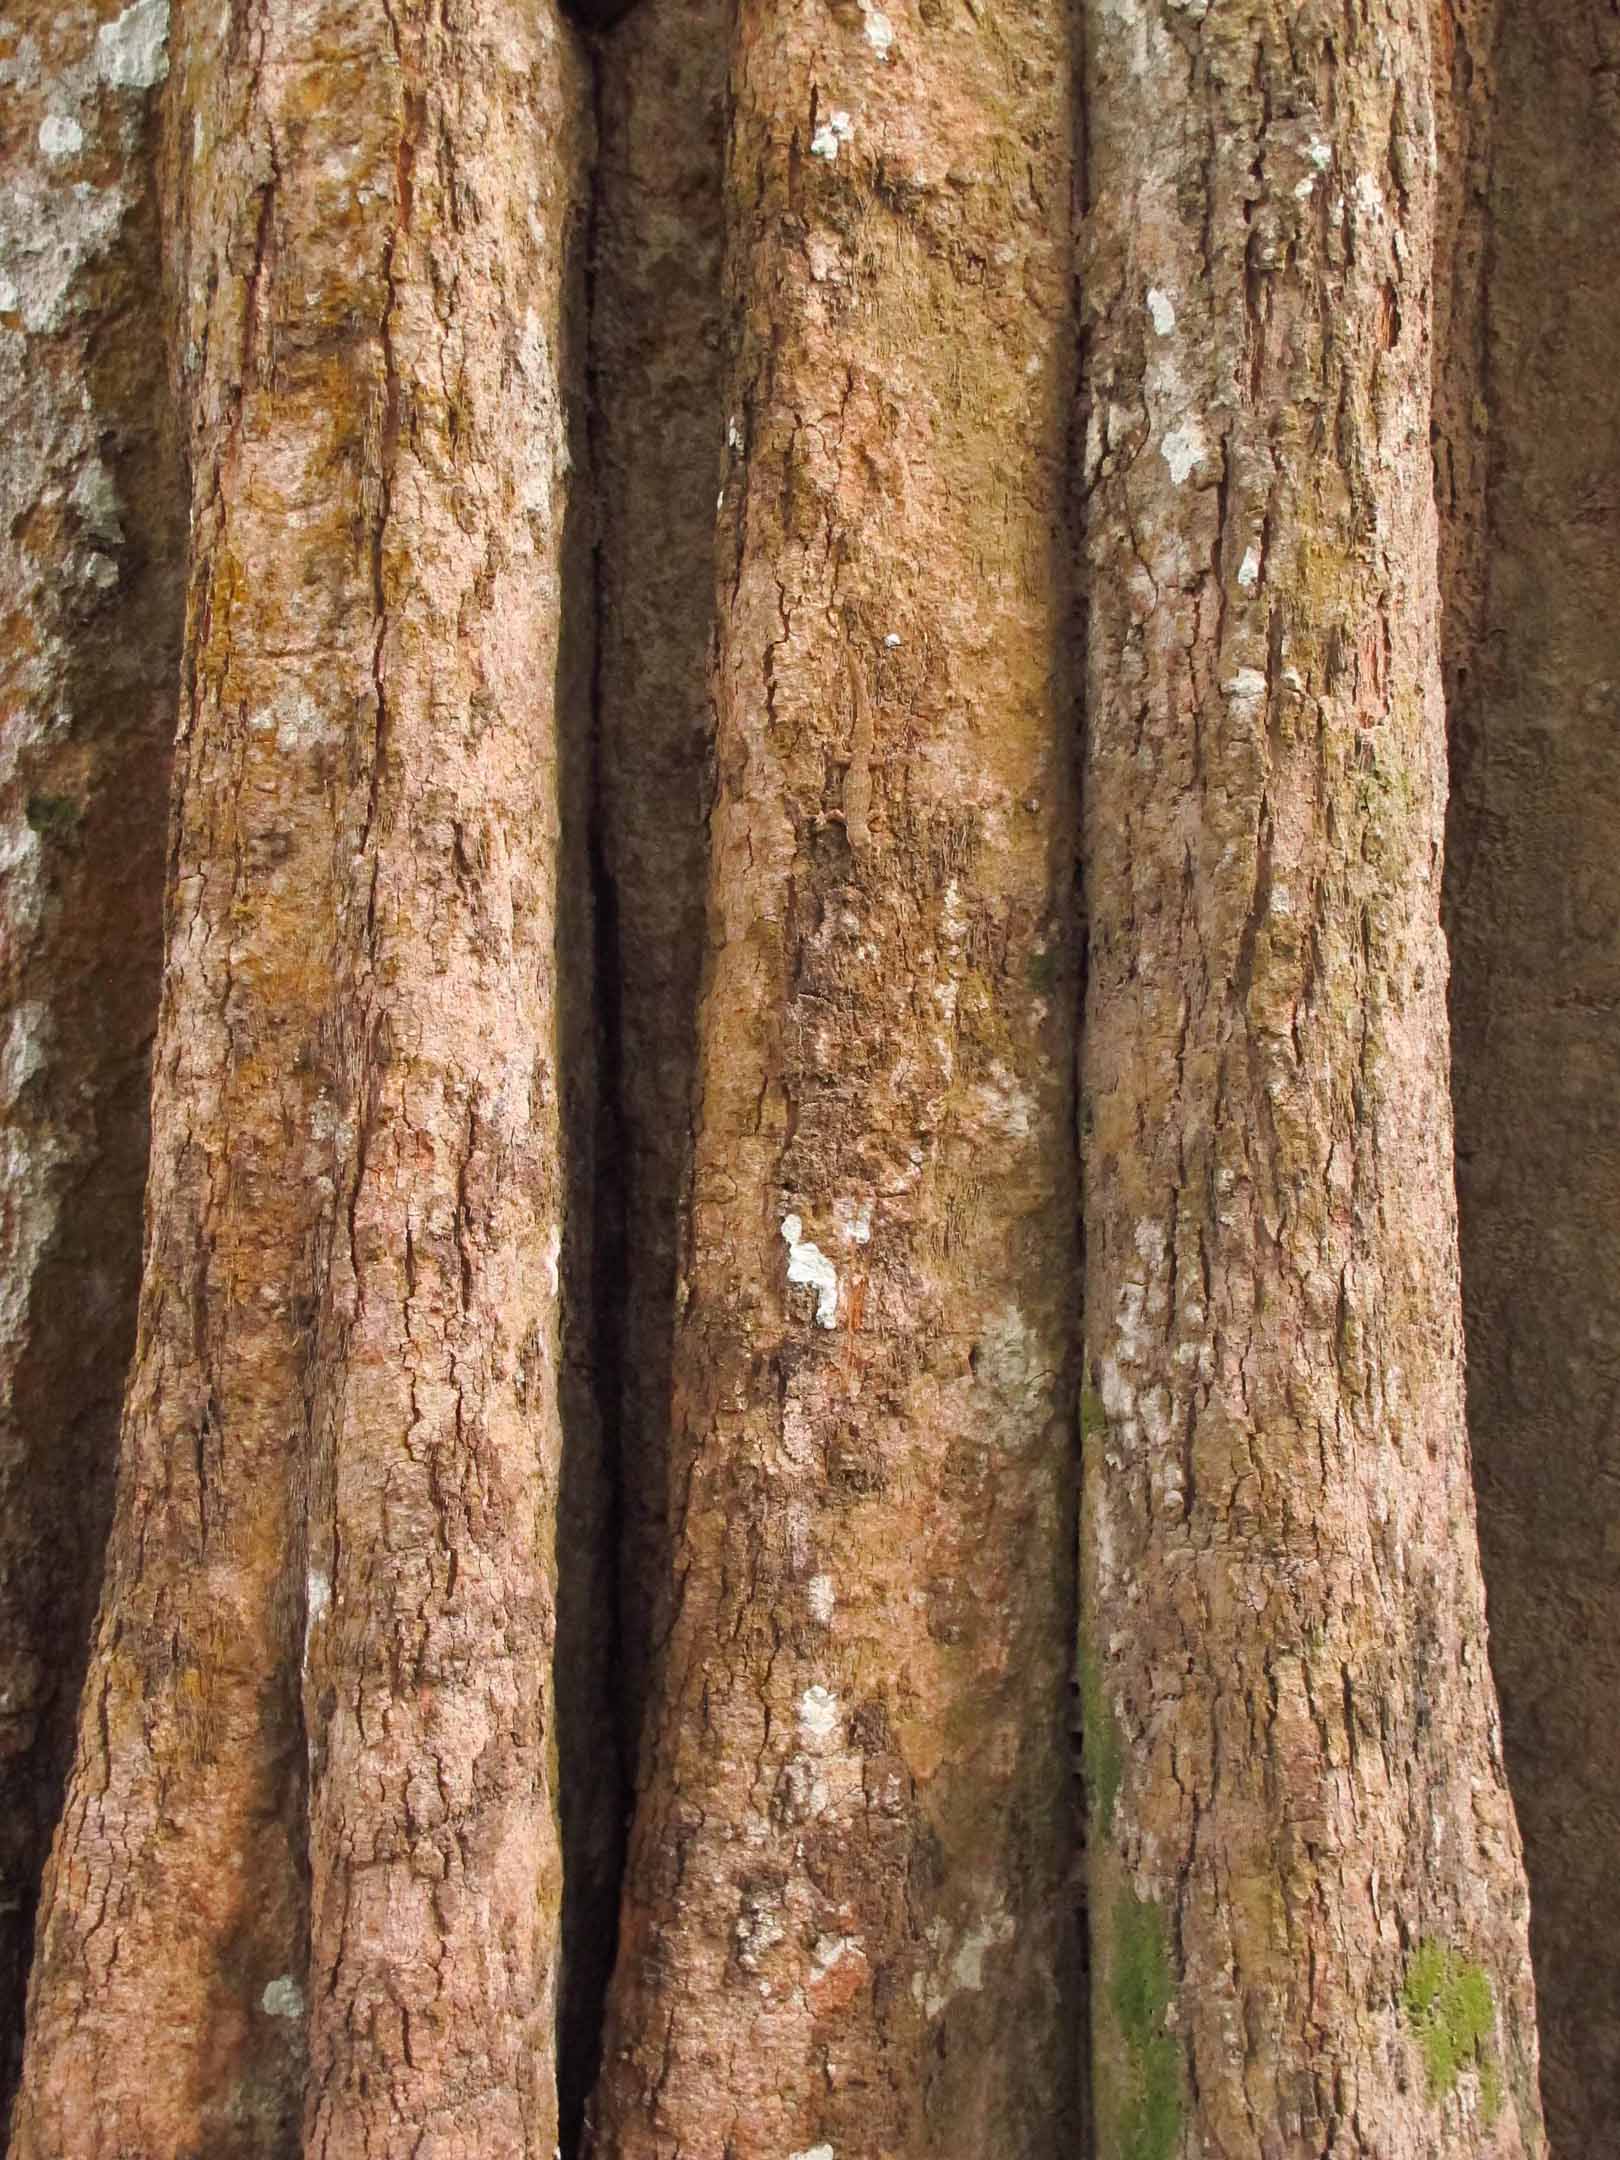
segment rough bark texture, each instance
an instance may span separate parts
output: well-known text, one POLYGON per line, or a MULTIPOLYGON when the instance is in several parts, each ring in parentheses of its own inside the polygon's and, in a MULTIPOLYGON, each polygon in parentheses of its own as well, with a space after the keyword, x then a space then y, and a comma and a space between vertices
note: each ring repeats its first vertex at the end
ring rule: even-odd
POLYGON ((1457 784, 1449 881, 1463 1269, 1481 1532, 1508 1752, 1529 1865, 1549 2132, 1560 2160, 1608 2150, 1620 2077, 1620 1721, 1620 1158, 1614 1109, 1620 1038, 1620 460, 1615 391, 1620 312, 1613 243, 1620 220, 1620 13, 1606 0, 1565 0, 1552 8, 1504 8, 1494 57, 1482 22, 1458 21, 1493 106, 1488 179, 1464 206, 1462 259, 1489 248, 1488 306, 1463 317, 1453 356, 1474 386, 1445 412, 1440 467, 1461 470, 1447 620, 1457 784))
POLYGON ((716 782, 694 1180, 675 1352, 676 1611, 641 1782, 595 2142, 614 2156, 729 2153, 741 2160, 1058 2153, 1073 2144, 1065 1691, 1069 1653, 1072 978, 1066 928, 1072 830, 1059 527, 1066 398, 1067 75, 1063 10, 933 3, 795 12, 744 0, 733 32, 727 294, 734 334, 721 523, 716 782))
POLYGON ((23 0, 0 27, 0 928, 0 1178, 0 1976, 0 2121, 14 2077, 38 1877, 61 1798, 110 1502, 122 1386, 134 1330, 146 1148, 147 1052, 157 1004, 167 774, 178 662, 183 496, 166 400, 152 394, 163 365, 151 112, 163 49, 141 44, 137 9, 23 0))
POLYGON ((1471 1391, 1509 1753, 1528 1824, 1559 2160, 1605 2151, 1620 2056, 1617 1430, 1620 991, 1620 469, 1613 451, 1620 32, 1615 0, 651 0, 211 0, 10 2, 0 68, 0 2017, 13 2017, 50 1821, 12 2160, 1049 2160, 1085 2145, 1067 1688, 1080 1598, 1098 2160, 1537 2160, 1544 2152, 1523 1875, 1489 1668, 1464 1413, 1439 886, 1446 761, 1437 616, 1460 782, 1450 885, 1471 1391), (1086 520, 1088 1023, 1077 1117, 1076 688, 1069 662, 1075 480, 1086 520), (1070 138, 1083 119, 1085 398, 1076 404, 1070 138), (1081 1343, 1076 1126, 1089 1231, 1081 1343), (1086 1497, 1077 1587, 1075 1394, 1086 1497))
POLYGON ((1183 2153, 1411 2160, 1542 2151, 1524 1886, 1491 1689, 1463 1412, 1439 883, 1445 780, 1428 402, 1434 161, 1427 22, 1408 0, 1344 7, 1095 0, 1089 14, 1088 487, 1090 648, 1086 828, 1091 970, 1084 1066, 1087 1358, 1084 1556, 1099 2152, 1155 2160, 1183 2153))
POLYGON ((199 2, 179 11, 167 154, 178 378, 192 433, 192 551, 163 1010, 156 1055, 147 1261, 107 1585, 67 1806, 48 1881, 15 2155, 231 2155, 296 2151, 322 2155, 549 2151, 555 2127, 551 2036, 559 1881, 549 1697, 561 1207, 553 969, 560 529, 567 450, 558 336, 584 105, 572 40, 548 11, 492 0, 439 10, 353 0, 225 12, 199 2))

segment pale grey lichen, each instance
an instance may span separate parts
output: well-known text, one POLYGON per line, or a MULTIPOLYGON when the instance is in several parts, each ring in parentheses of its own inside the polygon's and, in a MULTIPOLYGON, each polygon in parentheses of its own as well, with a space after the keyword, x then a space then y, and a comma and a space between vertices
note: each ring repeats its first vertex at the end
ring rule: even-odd
POLYGON ((136 0, 115 19, 99 28, 97 43, 97 62, 102 79, 116 88, 149 89, 164 80, 168 73, 169 0, 136 0))

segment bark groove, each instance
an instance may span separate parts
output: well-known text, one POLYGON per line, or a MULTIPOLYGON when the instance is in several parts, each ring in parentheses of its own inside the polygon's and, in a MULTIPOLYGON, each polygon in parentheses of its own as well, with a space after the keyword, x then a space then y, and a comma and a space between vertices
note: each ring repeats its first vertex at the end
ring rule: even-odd
POLYGON ((1620 445, 1614 412, 1620 297, 1611 268, 1620 201, 1620 18, 1612 6, 1575 1, 1535 11, 1456 7, 1452 26, 1452 100, 1476 147, 1463 167, 1450 395, 1438 446, 1442 475, 1454 475, 1446 598, 1455 782, 1449 880, 1463 1277, 1482 1542, 1507 1748, 1529 1865, 1549 2130, 1560 2160, 1577 2160, 1612 2143, 1612 2097, 1620 2080, 1620 1897, 1614 1861, 1620 1837, 1620 1467, 1620 1155, 1613 1110, 1620 1046, 1620 743, 1620 445))

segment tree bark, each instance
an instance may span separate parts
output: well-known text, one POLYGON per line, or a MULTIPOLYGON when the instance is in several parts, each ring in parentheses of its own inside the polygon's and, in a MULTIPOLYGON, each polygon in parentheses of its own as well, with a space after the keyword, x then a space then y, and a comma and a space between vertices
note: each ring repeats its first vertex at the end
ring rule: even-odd
POLYGON ((1066 408, 1067 30, 1062 8, 843 7, 804 17, 743 0, 732 39, 727 296, 733 332, 720 515, 717 754, 693 1191, 678 1296, 671 1473, 677 1597, 639 1793, 594 2148, 619 2156, 726 2152, 742 2160, 1058 2153, 1074 2141, 1065 1684, 1069 1661, 1072 1318, 1070 792, 1060 517, 1066 408))
POLYGON ((1510 1756, 1525 1799, 1563 2160, 1603 2146, 1620 2016, 1603 1920, 1615 1834, 1613 1469, 1616 954, 1612 429, 1615 19, 1597 0, 1519 12, 1486 0, 648 0, 41 0, 16 0, 0 30, 0 995, 0 1992, 27 1959, 50 1821, 10 2160, 982 2160, 1529 2160, 1544 2153, 1524 1878, 1488 1659, 1463 1388, 1440 892, 1449 696, 1460 780, 1450 881, 1471 1387, 1510 1756), (1082 2119, 1083 1891, 1090 1903, 1094 2127, 1082 2119), (1083 1852, 1067 1726, 1079 1687, 1089 1813, 1083 1852))
POLYGON ((24 0, 0 33, 5 105, 0 120, 0 567, 0 997, 6 1014, 0 1090, 5 1196, 0 1221, 0 2118, 11 2095, 39 1874, 59 1807, 111 1501, 121 1390, 134 1330, 147 1133, 147 1049, 157 1004, 164 823, 181 592, 178 565, 183 498, 168 405, 151 390, 163 362, 151 110, 164 56, 117 7, 24 0))
POLYGON ((1507 1747, 1529 1864, 1549 2131, 1563 2160, 1606 2148, 1620 2073, 1620 1894, 1614 1862, 1620 1831, 1620 1463, 1620 1255, 1620 1148, 1612 1115, 1620 1046, 1620 659, 1620 461, 1613 419, 1620 302, 1611 268, 1620 194, 1620 25, 1613 8, 1572 0, 1554 8, 1458 22, 1458 95, 1489 99, 1490 137, 1462 224, 1476 252, 1490 251, 1486 306, 1472 283, 1454 347, 1473 397, 1454 396, 1441 439, 1442 466, 1462 472, 1453 522, 1461 537, 1446 594, 1456 782, 1447 914, 1457 962, 1453 996, 1463 1271, 1481 1530, 1507 1747))
POLYGON ((1505 2155, 1542 2151, 1524 1885, 1490 1679, 1463 1413, 1439 885, 1445 779, 1428 404, 1434 147, 1425 11, 1397 0, 1359 9, 1096 0, 1089 13, 1087 870, 1091 969, 1084 1056, 1087 1360, 1084 1579, 1098 2150, 1115 2155, 1505 2155))
POLYGON ((50 1868, 14 2154, 284 2154, 309 2154, 549 2151, 555 2135, 553 2020, 559 1871, 550 1697, 562 1192, 554 992, 560 540, 568 449, 559 337, 586 117, 574 42, 551 14, 499 0, 438 12, 368 0, 326 0, 296 16, 179 9, 167 157, 178 376, 192 434, 192 543, 165 990, 156 1057, 147 1263, 103 1610, 64 1820, 50 1868))

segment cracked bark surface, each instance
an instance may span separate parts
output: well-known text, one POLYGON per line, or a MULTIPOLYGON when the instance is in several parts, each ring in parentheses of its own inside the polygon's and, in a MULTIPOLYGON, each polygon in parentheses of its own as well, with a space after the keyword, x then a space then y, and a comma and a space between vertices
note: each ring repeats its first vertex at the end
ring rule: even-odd
POLYGON ((4 1233, 0 1341, 0 1959, 20 1964, 85 1654, 91 1670, 43 1902, 12 2160, 418 2155, 657 2160, 1193 2160, 1524 2160, 1543 2151, 1522 1873, 1488 1666, 1462 1394, 1439 888, 1445 769, 1436 608, 1461 760, 1452 907, 1472 1384, 1510 1763, 1526 1797, 1564 2158, 1598 2148, 1616 2017, 1598 1928, 1614 1837, 1611 1750, 1589 1715, 1607 1667, 1608 1175, 1611 626, 1607 229, 1614 10, 1579 0, 1498 31, 1492 0, 646 0, 173 0, 15 0, 0 27, 0 384, 4 1233), (1086 2005, 1069 1726, 1079 1462, 1096 2126, 1080 2121, 1086 2005), (93 1618, 119 1388, 133 1335, 106 1589, 93 1618), (147 1044, 155 1016, 146 1250, 133 1326, 147 1044), (1078 558, 1088 670, 1070 661, 1078 558))
POLYGON ((732 30, 727 297, 731 329, 715 677, 717 741, 694 1179, 678 1297, 671 1468, 677 1593, 638 1798, 593 2150, 614 2155, 1055 2153, 1071 2138, 1065 1704, 1070 1463, 1070 784, 1057 552, 1066 410, 1067 48, 1061 11, 889 9, 880 34, 858 8, 796 18, 746 0, 732 30))
POLYGON ((1428 401, 1434 158, 1426 11, 1394 0, 1351 9, 1248 4, 1175 10, 1104 0, 1089 15, 1086 520, 1090 639, 1085 831, 1090 945, 1083 1088, 1087 1387, 1084 1548, 1096 2090, 1101 2152, 1367 2156, 1542 2152, 1526 1898, 1489 1669, 1463 1408, 1439 884, 1445 780, 1428 401), (1437 2049, 1434 2034, 1469 1975, 1466 2044, 1437 2049))
POLYGON ((14 2154, 508 2153, 552 2146, 558 1859, 550 1707, 561 1208, 554 946, 560 533, 568 453, 559 335, 586 121, 576 47, 553 14, 511 5, 438 12, 365 0, 316 0, 292 10, 177 12, 166 165, 179 389, 191 426, 193 521, 165 986, 155 1065, 147 1265, 103 1612, 63 1823, 47 1878, 14 2154))

